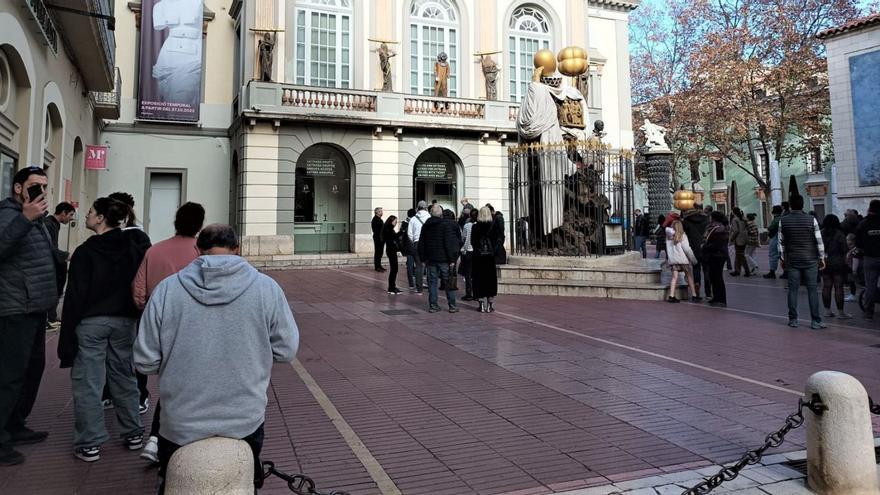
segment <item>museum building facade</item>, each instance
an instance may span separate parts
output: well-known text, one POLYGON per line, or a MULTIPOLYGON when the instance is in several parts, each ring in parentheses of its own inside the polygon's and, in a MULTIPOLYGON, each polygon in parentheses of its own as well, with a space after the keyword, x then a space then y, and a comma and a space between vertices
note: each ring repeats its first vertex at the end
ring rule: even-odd
POLYGON ((626 0, 270 0, 203 1, 202 9, 189 17, 200 16, 201 46, 193 45, 194 19, 164 19, 160 4, 193 0, 144 0, 117 3, 117 54, 123 81, 120 118, 106 124, 100 139, 108 148, 108 170, 100 176, 101 191, 124 189, 135 195, 146 230, 156 240, 170 234, 169 213, 186 200, 205 204, 209 220, 233 223, 244 237, 244 253, 270 265, 300 254, 372 253, 370 223, 374 207, 383 207, 386 215, 402 216, 420 200, 435 201, 457 212, 464 197, 474 204, 490 203, 503 212, 508 209, 508 146, 517 144, 516 117, 534 70, 533 54, 544 47, 557 52, 566 46, 584 46, 591 60, 581 88, 587 102, 590 130, 597 119, 605 122, 605 141, 613 150, 633 148, 630 101, 628 19, 637 2, 626 0), (201 71, 197 101, 169 106, 155 103, 183 96, 196 64, 201 71), (497 67, 494 91, 486 85, 485 56, 497 67), (439 78, 435 66, 441 51, 446 55, 439 78), (146 29, 166 33, 157 41, 146 29), (438 96, 439 79, 445 86, 438 96))

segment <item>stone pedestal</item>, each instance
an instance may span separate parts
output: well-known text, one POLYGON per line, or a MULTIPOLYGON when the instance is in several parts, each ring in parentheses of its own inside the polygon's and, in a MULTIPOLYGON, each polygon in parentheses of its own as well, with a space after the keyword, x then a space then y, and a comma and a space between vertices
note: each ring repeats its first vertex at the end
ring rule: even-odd
POLYGON ((647 152, 645 156, 647 171, 648 186, 647 188, 648 194, 649 218, 653 225, 659 214, 667 215, 673 208, 672 199, 672 195, 670 191, 670 184, 672 165, 672 153, 668 152, 647 152))
POLYGON ((170 460, 166 477, 166 495, 250 495, 254 493, 254 459, 252 451, 245 441, 219 437, 211 437, 184 446, 177 451, 170 460))

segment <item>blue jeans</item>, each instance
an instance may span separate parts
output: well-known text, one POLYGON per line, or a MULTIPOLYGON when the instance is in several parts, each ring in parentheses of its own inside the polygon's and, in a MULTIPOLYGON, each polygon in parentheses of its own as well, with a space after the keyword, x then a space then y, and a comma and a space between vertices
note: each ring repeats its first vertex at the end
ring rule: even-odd
POLYGON ((793 265, 786 264, 785 268, 788 275, 789 288, 788 297, 788 312, 789 320, 798 320, 798 292, 802 282, 806 285, 811 317, 812 322, 817 323, 821 322, 818 288, 818 263, 815 261, 810 263, 793 265))
POLYGON ((78 351, 71 372, 75 421, 74 444, 77 449, 99 446, 109 439, 104 420, 104 413, 101 402, 101 393, 106 379, 109 385, 121 437, 142 434, 144 430, 138 411, 139 394, 132 362, 132 356, 136 321, 132 318, 113 316, 96 316, 83 319, 76 328, 78 351))
MULTIPOLYGON (((442 279, 447 288, 449 285, 449 263, 434 263, 432 262, 428 264, 429 303, 429 307, 439 307, 438 302, 438 290, 439 280, 442 279)), ((445 291, 449 307, 452 308, 456 306, 456 290, 449 290, 448 287, 445 291)))
POLYGON ((768 257, 769 263, 769 271, 773 272, 777 271, 779 258, 778 243, 778 238, 775 236, 769 239, 769 253, 768 257))
POLYGON ((414 289, 416 287, 415 282, 415 263, 416 257, 412 255, 406 255, 406 268, 408 285, 410 289, 414 289))
POLYGON ((635 236, 634 238, 635 250, 641 252, 643 258, 647 258, 647 252, 646 245, 647 237, 643 236, 635 236))

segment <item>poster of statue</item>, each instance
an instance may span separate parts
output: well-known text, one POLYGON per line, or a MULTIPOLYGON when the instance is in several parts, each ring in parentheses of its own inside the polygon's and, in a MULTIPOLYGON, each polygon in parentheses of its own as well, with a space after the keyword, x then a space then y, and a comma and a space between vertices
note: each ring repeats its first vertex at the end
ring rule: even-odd
POLYGON ((203 0, 143 0, 142 4, 139 85, 138 118, 145 119, 197 122, 199 118, 199 105, 201 98, 202 74, 202 44, 203 0))

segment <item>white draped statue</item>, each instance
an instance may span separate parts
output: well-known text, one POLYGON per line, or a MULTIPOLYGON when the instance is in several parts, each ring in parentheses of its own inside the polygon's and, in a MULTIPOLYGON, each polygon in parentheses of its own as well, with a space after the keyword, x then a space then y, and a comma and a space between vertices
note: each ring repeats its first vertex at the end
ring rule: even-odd
MULTIPOLYGON (((518 133, 523 139, 532 140, 538 138, 541 143, 551 143, 560 144, 566 139, 584 141, 589 137, 584 129, 560 125, 556 101, 575 100, 581 107, 585 128, 589 128, 588 115, 583 95, 576 89, 568 86, 554 87, 538 82, 531 82, 528 87, 528 93, 521 105, 517 120, 518 133)), ((564 223, 564 176, 573 174, 577 169, 577 164, 568 156, 562 166, 558 163, 548 163, 544 155, 539 155, 540 165, 540 177, 531 179, 541 181, 542 210, 540 214, 542 219, 543 234, 547 235, 564 223)), ((518 204, 522 206, 519 216, 529 216, 528 187, 519 185, 516 192, 518 204)), ((520 165, 516 180, 521 184, 530 182, 527 169, 520 165)))

